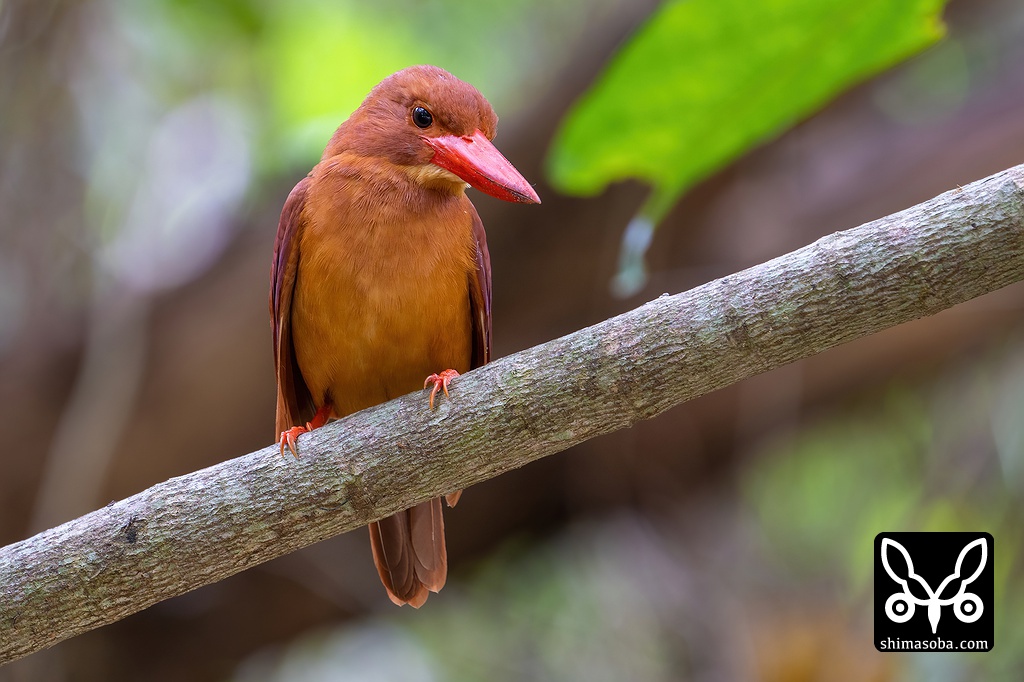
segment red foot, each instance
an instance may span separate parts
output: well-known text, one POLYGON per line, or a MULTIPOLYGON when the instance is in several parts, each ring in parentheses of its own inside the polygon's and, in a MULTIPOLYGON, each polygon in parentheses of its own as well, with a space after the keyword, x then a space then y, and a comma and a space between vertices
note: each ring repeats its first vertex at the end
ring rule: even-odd
POLYGON ((433 409, 435 396, 439 389, 443 389, 445 396, 449 395, 448 387, 451 380, 459 376, 459 373, 453 369, 447 369, 438 374, 432 374, 424 381, 424 390, 428 385, 433 384, 429 399, 429 407, 433 409))
POLYGON ((284 457, 286 444, 293 456, 298 459, 296 447, 296 442, 298 436, 311 430, 308 424, 306 427, 300 426, 296 426, 282 432, 280 438, 280 454, 284 457))
POLYGON ((282 457, 285 453, 286 444, 293 456, 298 459, 296 446, 298 436, 326 424, 330 416, 332 408, 331 404, 326 404, 320 407, 310 422, 303 426, 295 426, 281 433, 279 444, 282 457))

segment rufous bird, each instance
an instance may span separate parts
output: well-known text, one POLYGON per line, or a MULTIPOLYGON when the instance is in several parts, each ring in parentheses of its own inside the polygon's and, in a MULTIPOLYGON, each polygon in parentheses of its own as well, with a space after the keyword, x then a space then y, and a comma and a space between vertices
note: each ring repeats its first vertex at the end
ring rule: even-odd
MULTIPOLYGON (((280 218, 272 261, 270 302, 277 383, 277 427, 282 455, 287 446, 295 456, 298 436, 327 422, 410 392, 433 386, 424 410, 432 408, 436 393, 460 373, 488 362, 491 351, 491 269, 483 224, 465 190, 469 186, 505 201, 539 204, 535 190, 492 144, 498 116, 478 90, 437 67, 415 65, 384 79, 332 136, 319 163, 289 194, 280 218)), ((369 525, 372 554, 382 581, 393 603, 420 606, 446 583, 447 565, 441 499, 434 499, 369 525)), ((446 496, 450 507, 457 502, 460 491, 446 496)))

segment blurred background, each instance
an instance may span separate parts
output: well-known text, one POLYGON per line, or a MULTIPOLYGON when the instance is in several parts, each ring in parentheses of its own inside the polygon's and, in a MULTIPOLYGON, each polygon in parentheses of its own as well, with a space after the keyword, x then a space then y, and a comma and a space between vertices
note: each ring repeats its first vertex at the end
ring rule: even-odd
MULTIPOLYGON (((453 0, 296 0, 0 0, 0 442, 0 544, 8 544, 164 480, 271 444, 275 394, 267 302, 269 262, 280 209, 288 192, 317 160, 330 134, 381 77, 412 63, 436 63, 479 87, 502 117, 497 145, 537 188, 544 205, 526 210, 472 192, 488 231, 494 276, 495 352, 499 357, 749 266, 1024 161, 1024 4, 1010 0, 884 2, 576 0, 460 3, 453 0)), ((939 314, 824 353, 680 406, 657 419, 588 443, 469 490, 448 518, 449 585, 420 611, 393 608, 377 580, 364 530, 346 534, 159 605, 0 669, 0 680, 723 680, 1011 680, 1024 668, 1024 568, 1021 543, 1024 476, 1024 285, 1015 285, 939 314), (995 651, 983 654, 878 654, 872 643, 872 540, 884 530, 987 530, 996 537, 995 651)))

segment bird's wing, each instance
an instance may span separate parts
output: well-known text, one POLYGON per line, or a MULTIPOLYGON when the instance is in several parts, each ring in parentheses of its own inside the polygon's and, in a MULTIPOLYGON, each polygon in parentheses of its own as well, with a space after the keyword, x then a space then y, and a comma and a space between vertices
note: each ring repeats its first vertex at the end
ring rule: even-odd
POLYGON ((299 261, 299 234, 304 226, 302 214, 310 183, 309 176, 298 183, 290 193, 283 208, 277 232, 271 269, 270 310, 273 333, 274 358, 277 383, 277 400, 276 433, 279 434, 293 426, 304 424, 313 417, 315 408, 308 388, 300 372, 294 351, 291 332, 291 308, 299 261))
POLYGON ((470 275, 469 282, 470 301, 472 320, 473 348, 471 367, 476 368, 490 361, 491 355, 492 322, 491 303, 491 265, 483 223, 474 207, 471 211, 476 249, 476 271, 470 275))
MULTIPOLYGON (((475 245, 475 254, 476 266, 469 278, 469 296, 472 322, 473 350, 471 361, 471 368, 477 368, 491 360, 492 321, 491 304, 491 267, 485 232, 482 221, 475 208, 470 203, 475 245)), ((446 493, 445 498, 449 507, 454 507, 460 499, 462 490, 446 493)))

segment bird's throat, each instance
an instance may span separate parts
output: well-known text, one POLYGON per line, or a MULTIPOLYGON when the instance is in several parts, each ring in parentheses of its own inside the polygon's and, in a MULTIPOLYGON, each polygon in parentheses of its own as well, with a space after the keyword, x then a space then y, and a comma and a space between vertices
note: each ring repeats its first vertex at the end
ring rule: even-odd
POLYGON ((432 163, 406 167, 406 172, 413 181, 419 185, 433 189, 448 189, 454 193, 461 192, 470 187, 468 183, 453 173, 432 163))

